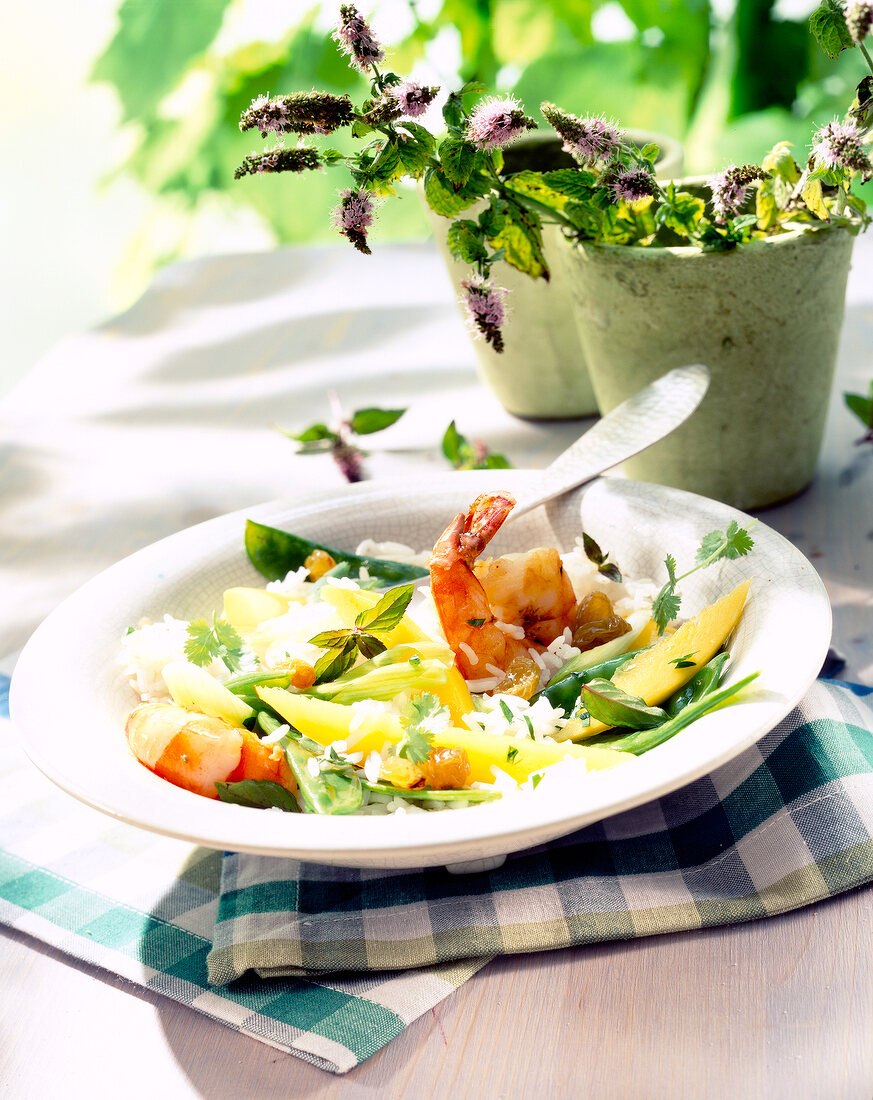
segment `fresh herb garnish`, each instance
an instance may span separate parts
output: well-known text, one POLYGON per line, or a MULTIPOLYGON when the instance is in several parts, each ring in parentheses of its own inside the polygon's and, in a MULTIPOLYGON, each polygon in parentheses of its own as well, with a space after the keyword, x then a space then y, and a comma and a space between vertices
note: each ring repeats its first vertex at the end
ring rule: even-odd
POLYGON ((693 659, 693 653, 689 653, 679 657, 673 658, 670 662, 677 669, 693 667, 696 663, 693 659))
POLYGON ((511 747, 507 749, 506 760, 509 763, 513 762, 519 754, 519 750, 515 747, 511 747))
POLYGON ((449 425, 442 439, 442 452, 455 470, 502 469, 512 468, 509 460, 502 454, 491 452, 481 440, 471 442, 458 431, 454 419, 449 425))
POLYGON ((406 409, 386 409, 371 407, 356 410, 349 416, 345 416, 336 393, 330 392, 329 397, 332 413, 332 421, 330 425, 318 422, 297 433, 280 429, 284 435, 299 444, 298 453, 304 455, 329 453, 349 483, 362 480, 365 475, 362 461, 368 454, 353 441, 355 437, 372 434, 393 425, 405 413, 406 409))
POLYGON ((485 620, 484 618, 475 618, 473 619, 469 619, 466 621, 468 625, 475 627, 480 627, 484 624, 485 620))
POLYGON ((413 583, 389 591, 374 606, 359 613, 352 628, 345 628, 323 632, 310 639, 311 643, 328 651, 318 659, 315 666, 316 682, 321 683, 335 679, 351 668, 360 654, 368 660, 385 651, 387 646, 376 634, 394 629, 400 622, 411 600, 414 590, 413 583))
POLYGON ((871 382, 869 397, 865 397, 861 394, 849 393, 844 393, 844 399, 847 407, 860 419, 866 430, 865 434, 856 440, 856 444, 873 443, 873 382, 871 382))
POLYGON ((188 661, 197 666, 204 667, 214 659, 219 658, 232 673, 241 670, 244 647, 243 640, 230 623, 213 615, 211 626, 205 618, 199 618, 191 621, 188 626, 184 652, 188 661))
POLYGON ((500 700, 499 704, 502 712, 507 722, 511 724, 514 720, 515 717, 510 707, 504 700, 500 700))
POLYGON ((704 536, 697 551, 694 566, 681 575, 677 575, 675 558, 668 554, 665 560, 668 579, 653 602, 652 615, 660 635, 678 615, 682 599, 675 590, 679 582, 698 570, 723 559, 735 559, 748 553, 754 544, 747 529, 740 526, 735 520, 731 520, 724 532, 714 531, 704 536))
POLYGON ((449 715, 448 708, 440 704, 439 698, 426 692, 409 704, 407 723, 404 734, 397 748, 397 756, 405 758, 415 764, 425 763, 431 755, 436 729, 444 724, 449 715))
POLYGON ((294 795, 278 782, 266 780, 244 780, 236 782, 215 782, 216 790, 219 800, 223 802, 255 808, 277 808, 287 812, 298 812, 299 809, 294 795))
POLYGON ((617 565, 608 561, 609 554, 604 554, 598 544, 593 538, 583 531, 582 535, 584 551, 589 560, 597 565, 599 573, 605 576, 610 580, 621 583, 622 575, 617 565))

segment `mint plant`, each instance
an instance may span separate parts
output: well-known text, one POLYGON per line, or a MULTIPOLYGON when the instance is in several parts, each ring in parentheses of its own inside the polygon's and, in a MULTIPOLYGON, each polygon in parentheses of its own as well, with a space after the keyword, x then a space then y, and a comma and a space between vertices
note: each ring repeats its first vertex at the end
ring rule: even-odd
POLYGON ((873 26, 872 0, 857 0, 845 9, 835 0, 825 0, 809 19, 812 33, 829 57, 856 47, 870 70, 858 84, 855 98, 843 120, 835 119, 816 129, 804 166, 798 164, 788 143, 777 143, 760 164, 730 165, 709 180, 708 196, 656 180, 657 146, 635 147, 614 122, 593 115, 575 115, 548 101, 540 105, 541 116, 561 141, 571 166, 545 171, 504 172, 503 149, 539 126, 514 96, 485 96, 486 86, 470 82, 449 94, 442 105, 443 133, 438 137, 419 121, 441 91, 406 80, 383 67, 387 54, 353 4, 342 6, 333 36, 353 67, 370 79, 369 96, 357 105, 348 96, 308 91, 255 99, 241 115, 240 129, 278 135, 278 143, 246 157, 234 176, 344 168, 352 186, 342 188, 331 218, 338 232, 363 254, 370 253, 369 237, 381 202, 396 195, 399 181, 420 181, 431 210, 451 220, 447 243, 453 256, 472 270, 462 282, 462 300, 471 330, 499 352, 503 350, 507 292, 495 280, 492 269, 502 261, 535 278, 551 277, 542 244, 542 226, 553 223, 571 240, 644 247, 683 244, 724 251, 792 228, 829 222, 857 232, 870 221, 856 187, 873 179, 868 141, 873 121, 873 61, 865 44, 873 26), (364 144, 350 156, 311 144, 307 139, 327 135, 345 127, 364 144), (288 134, 298 134, 297 146, 284 145, 288 134))

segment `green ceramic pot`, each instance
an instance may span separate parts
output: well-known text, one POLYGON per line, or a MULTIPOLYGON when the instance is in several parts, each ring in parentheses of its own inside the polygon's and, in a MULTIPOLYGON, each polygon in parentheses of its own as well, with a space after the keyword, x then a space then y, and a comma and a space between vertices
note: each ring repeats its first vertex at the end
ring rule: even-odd
POLYGON ((671 367, 699 361, 710 368, 712 384, 698 411, 672 435, 623 465, 629 477, 693 491, 748 511, 789 498, 807 486, 814 475, 824 429, 842 323, 845 291, 854 237, 847 229, 826 227, 796 230, 743 245, 727 253, 707 253, 692 247, 653 248, 580 244, 563 252, 579 333, 600 409, 605 413, 671 367))
MULTIPOLYGON (((543 251, 552 276, 549 282, 531 279, 505 263, 494 268, 495 280, 510 291, 507 301, 509 317, 503 331, 506 349, 499 354, 481 339, 473 341, 480 376, 508 412, 527 419, 569 419, 598 414, 597 404, 576 331, 571 299, 560 256, 570 246, 557 226, 546 225, 543 234, 543 251)), ((527 136, 505 151, 505 171, 510 173, 527 169, 546 170, 575 164, 553 135, 535 134, 527 136)), ((659 178, 669 178, 681 173, 683 149, 674 139, 653 132, 632 130, 626 133, 636 145, 657 144, 662 152, 656 166, 659 178)), ((452 258, 445 242, 451 219, 438 216, 427 208, 433 232, 459 298, 461 293, 460 281, 470 275, 470 270, 452 258)), ((483 207, 478 203, 457 216, 474 219, 483 207)))

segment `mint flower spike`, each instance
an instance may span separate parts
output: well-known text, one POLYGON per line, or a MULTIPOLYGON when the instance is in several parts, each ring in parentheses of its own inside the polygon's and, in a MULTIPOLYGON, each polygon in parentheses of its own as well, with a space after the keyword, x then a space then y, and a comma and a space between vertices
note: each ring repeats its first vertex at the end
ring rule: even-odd
POLYGON ((257 97, 241 115, 239 127, 242 132, 252 129, 258 129, 264 138, 271 131, 279 133, 292 132, 307 134, 329 134, 339 127, 350 124, 354 117, 354 107, 348 95, 338 96, 323 92, 311 91, 270 98, 264 95, 257 97))
POLYGON ((873 177, 873 164, 862 143, 863 132, 855 122, 841 122, 834 120, 819 129, 815 134, 811 154, 816 168, 838 169, 842 168, 862 173, 866 180, 873 177))
POLYGON ((466 136, 467 140, 482 152, 504 147, 513 142, 527 130, 537 129, 536 122, 524 113, 519 100, 512 96, 487 98, 475 107, 468 118, 466 136))
POLYGON ((712 193, 713 207, 716 222, 721 223, 739 214, 746 200, 749 185, 755 181, 769 178, 769 175, 756 165, 747 164, 742 166, 732 165, 709 179, 709 186, 712 193))
POLYGON ((385 52, 373 35, 368 23, 361 17, 354 5, 341 5, 340 10, 340 22, 330 36, 339 44, 341 51, 349 57, 350 64, 361 73, 366 74, 377 64, 381 63, 385 57, 385 52))
POLYGON ((260 153, 255 152, 246 156, 241 165, 234 171, 234 179, 239 179, 248 174, 275 173, 288 171, 298 173, 308 170, 322 170, 321 157, 316 149, 308 146, 286 147, 280 145, 266 150, 260 153))
POLYGON ((504 342, 501 330, 506 319, 505 298, 508 292, 504 288, 496 286, 479 274, 461 282, 463 294, 461 299, 474 335, 481 336, 499 353, 504 350, 504 342))
POLYGON ((375 203, 366 191, 346 189, 340 192, 341 201, 334 209, 331 216, 332 223, 354 246, 357 250, 367 255, 372 254, 367 242, 367 232, 375 218, 375 203))
POLYGON ((845 13, 845 20, 847 28, 854 42, 860 45, 873 26, 873 2, 869 0, 857 0, 857 2, 850 4, 845 13))
POLYGON ((622 134, 616 125, 600 116, 588 116, 581 118, 564 111, 552 103, 544 102, 540 108, 543 115, 552 127, 564 141, 563 147, 580 165, 590 166, 599 161, 610 161, 620 152, 622 141, 622 134))
POLYGON ((437 95, 440 90, 438 86, 424 86, 412 81, 405 81, 391 87, 387 91, 388 96, 395 102, 400 115, 409 118, 415 118, 424 114, 437 95))
POLYGON ((657 191, 657 185, 653 175, 644 168, 626 168, 618 164, 606 171, 601 180, 608 188, 615 202, 622 201, 633 207, 646 199, 655 195, 657 191))

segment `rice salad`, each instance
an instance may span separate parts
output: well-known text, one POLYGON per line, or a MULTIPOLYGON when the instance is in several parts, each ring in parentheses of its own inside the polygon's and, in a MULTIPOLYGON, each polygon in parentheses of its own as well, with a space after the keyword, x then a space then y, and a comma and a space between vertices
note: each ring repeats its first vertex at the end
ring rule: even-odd
POLYGON ((221 609, 188 621, 167 615, 129 630, 122 643, 121 668, 139 703, 126 718, 125 732, 134 757, 161 778, 195 794, 248 807, 323 814, 397 815, 467 808, 476 803, 587 784, 592 773, 620 766, 669 739, 709 710, 724 703, 754 677, 723 686, 729 655, 723 647, 742 614, 751 581, 745 581, 679 626, 679 579, 721 557, 747 553, 752 539, 735 524, 705 537, 692 569, 678 576, 674 559, 667 557, 668 583, 659 587, 649 578, 626 578, 585 532, 566 553, 550 546, 491 558, 482 553, 516 503, 508 493, 483 493, 449 524, 430 552, 367 539, 353 554, 324 547, 287 532, 246 521, 246 553, 268 582, 262 588, 227 588, 221 609))

